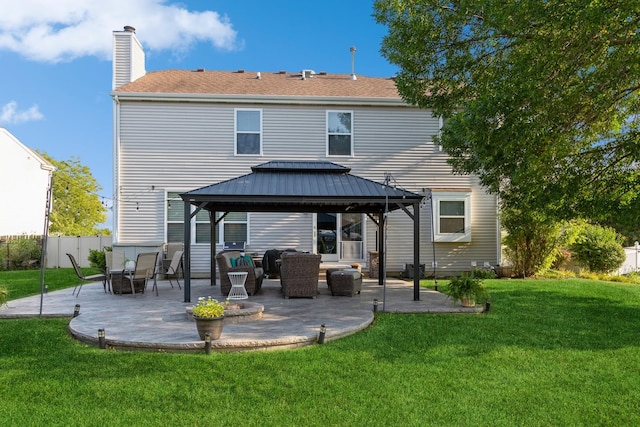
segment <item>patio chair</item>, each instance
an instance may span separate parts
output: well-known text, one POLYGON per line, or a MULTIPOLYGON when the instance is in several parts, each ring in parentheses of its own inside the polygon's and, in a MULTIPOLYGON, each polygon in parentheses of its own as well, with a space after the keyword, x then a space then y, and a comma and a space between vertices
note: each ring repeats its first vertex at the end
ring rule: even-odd
MULTIPOLYGON (((263 269, 254 265, 246 265, 232 266, 233 261, 241 257, 243 253, 238 251, 222 251, 216 255, 216 260, 220 273, 221 292, 224 296, 228 295, 232 287, 228 274, 230 272, 247 272, 247 277, 245 283, 245 288, 248 295, 255 295, 261 288, 264 276, 263 269)), ((244 257, 248 261, 252 261, 251 257, 244 257)))
POLYGON ((283 252, 281 259, 280 272, 282 291, 285 298, 294 297, 307 297, 316 298, 318 294, 318 285, 321 257, 319 254, 314 254, 298 252, 283 252))
POLYGON ((131 291, 135 296, 135 290, 137 289, 142 293, 144 293, 149 279, 154 278, 154 284, 152 290, 156 289, 156 296, 158 293, 156 275, 156 271, 158 252, 150 252, 148 253, 141 253, 137 255, 135 268, 132 275, 130 272, 128 279, 131 287, 131 291))
POLYGON ((107 292, 107 276, 104 274, 97 274, 85 276, 80 269, 78 264, 73 255, 67 253, 66 255, 68 256, 79 279, 82 279, 81 283, 75 286, 72 295, 78 297, 84 282, 91 282, 102 281, 105 292, 107 292), (77 289, 77 294, 75 293, 77 289))
POLYGON ((179 281, 179 275, 178 270, 181 268, 184 276, 184 271, 182 265, 182 261, 183 251, 179 250, 174 252, 170 264, 166 270, 165 273, 169 278, 172 289, 173 287, 171 275, 175 275, 176 280, 180 290, 181 289, 181 285, 179 281))

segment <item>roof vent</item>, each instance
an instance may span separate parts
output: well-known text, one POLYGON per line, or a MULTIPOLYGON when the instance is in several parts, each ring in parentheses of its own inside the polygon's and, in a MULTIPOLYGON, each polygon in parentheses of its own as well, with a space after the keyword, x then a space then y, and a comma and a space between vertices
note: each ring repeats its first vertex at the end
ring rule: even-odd
POLYGON ((281 70, 277 73, 280 74, 286 74, 286 71, 285 70, 281 70))
POLYGON ((259 80, 261 79, 261 72, 257 72, 256 78, 259 80))
POLYGON ((303 69, 301 72, 301 76, 303 80, 306 80, 307 78, 311 78, 316 74, 314 70, 308 69, 303 69))
POLYGON ((203 68, 199 68, 194 71, 198 72, 203 72, 206 70, 203 68))
POLYGON ((242 74, 243 73, 246 71, 243 69, 238 69, 237 72, 238 73, 242 74))
POLYGON ((127 26, 129 25, 125 26, 124 27, 124 31, 130 32, 134 32, 135 34, 135 28, 132 26, 127 26))
POLYGON ((324 76, 328 74, 327 73, 326 71, 321 71, 317 74, 320 75, 324 76))
POLYGON ((357 80, 357 78, 355 74, 355 64, 354 66, 355 58, 356 47, 352 46, 350 47, 351 57, 351 73, 350 80, 357 80))

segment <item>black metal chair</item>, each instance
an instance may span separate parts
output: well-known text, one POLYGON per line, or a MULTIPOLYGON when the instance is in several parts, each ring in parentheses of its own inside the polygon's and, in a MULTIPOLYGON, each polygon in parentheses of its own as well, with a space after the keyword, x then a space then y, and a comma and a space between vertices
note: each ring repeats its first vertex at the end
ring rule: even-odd
POLYGON ((72 264, 77 275, 83 282, 75 286, 72 295, 78 297, 82 286, 84 281, 91 282, 102 281, 105 292, 107 292, 107 276, 104 274, 98 274, 85 276, 80 269, 78 264, 73 255, 67 253, 66 255, 68 256, 72 264), (75 293, 77 289, 77 294, 75 293))

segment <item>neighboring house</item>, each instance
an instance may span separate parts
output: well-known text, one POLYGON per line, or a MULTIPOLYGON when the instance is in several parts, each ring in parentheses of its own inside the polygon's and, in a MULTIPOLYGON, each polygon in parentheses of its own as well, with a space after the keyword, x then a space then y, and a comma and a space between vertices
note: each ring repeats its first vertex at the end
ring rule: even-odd
MULTIPOLYGON (((114 246, 149 247, 183 241, 183 202, 178 194, 250 173, 252 167, 272 161, 327 161, 348 167, 354 175, 382 183, 387 177, 390 185, 426 196, 421 206, 420 257, 429 275, 435 261, 439 275, 448 275, 486 264, 495 265, 500 262, 500 241, 496 198, 483 190, 475 176, 453 174, 446 155, 432 142, 443 122, 426 110, 403 103, 392 79, 328 74, 304 69, 300 72, 175 70, 146 72, 143 49, 130 26, 123 31, 114 31, 113 97, 114 113, 114 246)), ((325 261, 347 263, 359 262, 367 266, 370 252, 377 249, 376 227, 366 214, 230 212, 219 224, 215 253, 222 249, 224 241, 245 241, 249 252, 263 253, 267 250, 293 248, 322 254, 325 261)), ((389 215, 386 265, 389 272, 403 271, 406 263, 413 263, 413 226, 405 213, 397 210, 389 215)), ((210 270, 210 226, 207 211, 201 211, 192 222, 191 270, 194 275, 206 275, 210 270)))
POLYGON ((55 168, 39 154, 25 146, 5 128, 0 127, 0 196, 2 200, 0 204, 0 236, 35 235, 42 235, 44 230, 47 196, 50 180, 50 175, 55 168))

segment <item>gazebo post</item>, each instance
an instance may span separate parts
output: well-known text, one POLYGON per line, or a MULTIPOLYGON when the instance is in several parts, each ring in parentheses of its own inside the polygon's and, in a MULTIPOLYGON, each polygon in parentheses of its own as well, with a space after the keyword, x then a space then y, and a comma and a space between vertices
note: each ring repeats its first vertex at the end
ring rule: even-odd
POLYGON ((414 301, 420 301, 420 230, 419 202, 414 202, 413 205, 414 241, 413 240, 414 263, 414 301))
POLYGON ((384 240, 386 237, 384 231, 384 220, 385 222, 384 212, 379 212, 378 230, 379 228, 378 236, 379 240, 378 247, 379 245, 378 252, 378 284, 382 286, 384 283, 384 276, 386 272, 384 262, 385 258, 384 253, 384 240))
POLYGON ((211 239, 210 247, 210 276, 211 286, 215 286, 217 283, 216 262, 215 258, 216 254, 216 244, 217 240, 216 229, 215 217, 216 211, 209 211, 210 227, 210 241, 211 239))
POLYGON ((188 201, 184 200, 184 254, 183 252, 184 260, 183 270, 184 276, 184 302, 191 302, 191 294, 190 271, 191 264, 190 261, 190 251, 191 247, 190 240, 191 236, 190 232, 191 226, 191 217, 190 215, 191 205, 188 201))

